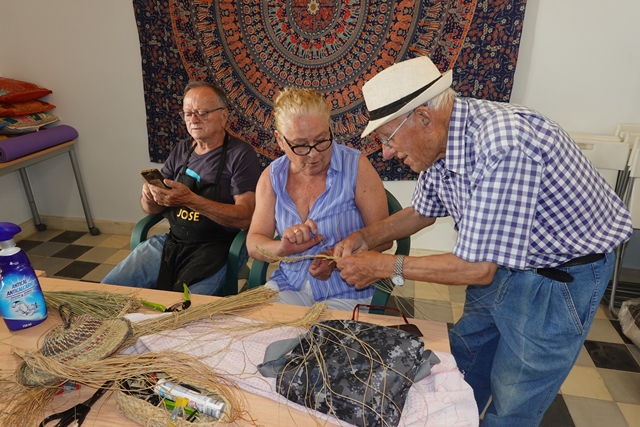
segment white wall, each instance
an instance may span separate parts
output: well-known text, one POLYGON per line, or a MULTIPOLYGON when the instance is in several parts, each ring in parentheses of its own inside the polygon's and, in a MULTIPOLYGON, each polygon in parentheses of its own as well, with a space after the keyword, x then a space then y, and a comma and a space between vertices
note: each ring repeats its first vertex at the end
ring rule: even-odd
MULTIPOLYGON (((148 159, 146 123, 139 44, 132 3, 128 0, 101 1, 57 0, 44 2, 37 0, 4 0, 0 36, 0 75, 33 82, 53 90, 46 100, 58 106, 53 112, 61 118, 61 122, 75 127, 79 133, 76 151, 94 219, 134 222, 144 214, 138 204, 141 182, 139 171, 152 165, 148 159)), ((84 218, 83 212, 68 156, 63 155, 29 168, 28 172, 40 214, 84 218)), ((20 223, 31 218, 18 173, 0 177, 0 193, 2 197, 0 219, 20 223)))
MULTIPOLYGON (((3 0, 0 32, 0 75, 34 82, 55 91, 45 99, 58 106, 55 111, 64 123, 75 127, 79 132, 77 152, 94 219, 134 222, 143 214, 138 203, 140 188, 139 170, 149 167, 139 44, 131 0, 92 1, 80 0, 3 0)), ((640 48, 637 19, 640 14, 640 3, 636 0, 616 0, 605 4, 592 0, 528 0, 512 102, 535 108, 564 126, 567 130, 596 133, 613 133, 617 122, 640 122, 640 48)), ((82 218, 83 213, 67 155, 30 167, 29 173, 40 214, 82 218)), ((17 172, 0 178, 0 220, 20 223, 29 220, 31 216, 17 172)), ((455 239, 451 221, 443 218, 431 229, 413 237, 413 247, 449 251, 455 239)), ((388 182, 387 186, 405 206, 409 204, 414 182, 388 182)))

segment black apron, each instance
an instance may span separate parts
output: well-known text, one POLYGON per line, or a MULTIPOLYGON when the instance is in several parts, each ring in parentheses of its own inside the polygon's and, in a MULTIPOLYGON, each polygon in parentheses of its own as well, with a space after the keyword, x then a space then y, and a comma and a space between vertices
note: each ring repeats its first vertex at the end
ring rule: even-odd
MULTIPOLYGON (((157 289, 183 292, 183 282, 189 286, 215 274, 227 261, 229 248, 238 230, 231 231, 202 214, 183 206, 166 208, 163 212, 163 216, 168 219, 170 226, 170 231, 163 248, 161 264, 158 279, 157 289)), ((194 193, 213 201, 219 201, 220 193, 219 183, 225 164, 230 135, 226 134, 215 180, 212 184, 202 184, 192 177, 186 174, 189 159, 195 148, 195 143, 186 156, 185 162, 177 180, 189 188, 194 193)))

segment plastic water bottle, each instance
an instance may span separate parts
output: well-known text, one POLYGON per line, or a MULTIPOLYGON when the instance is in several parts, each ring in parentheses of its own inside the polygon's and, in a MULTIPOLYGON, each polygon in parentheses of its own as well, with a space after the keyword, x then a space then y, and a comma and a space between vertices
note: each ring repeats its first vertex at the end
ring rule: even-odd
POLYGON ((24 251, 17 247, 13 237, 22 230, 18 225, 7 222, 0 222, 0 312, 9 330, 15 331, 34 326, 44 321, 47 317, 47 310, 43 293, 36 275, 24 251))
POLYGON ((208 415, 216 419, 220 419, 224 413, 226 404, 220 399, 216 399, 210 396, 206 396, 164 379, 159 379, 157 383, 154 387, 154 392, 160 396, 175 401, 179 397, 188 399, 186 405, 202 414, 208 415))

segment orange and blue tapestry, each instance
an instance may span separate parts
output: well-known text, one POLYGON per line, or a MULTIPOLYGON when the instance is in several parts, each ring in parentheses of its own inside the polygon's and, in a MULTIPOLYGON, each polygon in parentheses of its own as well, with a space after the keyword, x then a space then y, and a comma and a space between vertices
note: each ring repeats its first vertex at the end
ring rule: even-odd
POLYGON ((228 131, 254 146, 264 168, 281 154, 273 136, 273 100, 284 86, 312 87, 323 93, 331 104, 336 139, 365 153, 384 180, 416 179, 416 174, 396 160, 383 160, 379 141, 375 134, 361 140, 360 135, 369 118, 361 93, 362 85, 374 75, 396 62, 427 54, 442 72, 453 68, 454 89, 462 96, 508 102, 511 94, 526 4, 525 0, 165 0, 133 0, 140 40, 150 159, 155 162, 164 162, 175 142, 188 135, 179 115, 184 87, 191 80, 206 80, 220 85, 230 97, 228 131))

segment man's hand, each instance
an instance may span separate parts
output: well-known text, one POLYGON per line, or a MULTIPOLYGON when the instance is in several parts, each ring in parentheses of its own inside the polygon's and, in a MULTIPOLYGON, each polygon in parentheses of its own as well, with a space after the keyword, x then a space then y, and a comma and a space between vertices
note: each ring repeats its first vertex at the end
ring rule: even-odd
POLYGON ((364 252, 369 250, 369 248, 363 237, 361 233, 356 231, 350 235, 346 238, 336 244, 333 251, 334 255, 339 258, 344 258, 358 252, 364 252))
POLYGON ((361 252, 342 258, 337 264, 341 276, 348 284, 353 285, 359 290, 366 287, 377 280, 392 277, 395 261, 395 257, 374 251, 369 251, 365 252, 361 252))
POLYGON ((154 197, 152 192, 151 189, 152 185, 148 184, 147 182, 143 183, 142 192, 142 200, 145 202, 151 202, 155 203, 154 197))
MULTIPOLYGON (((144 184, 148 187, 153 199, 158 205, 166 207, 179 206, 188 206, 189 201, 191 200, 194 194, 188 187, 181 183, 167 179, 163 181, 170 189, 164 189, 156 186, 144 184)), ((144 195, 144 188, 143 190, 143 197, 144 195)))

